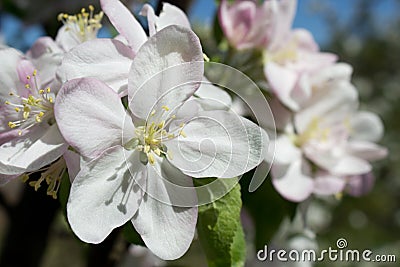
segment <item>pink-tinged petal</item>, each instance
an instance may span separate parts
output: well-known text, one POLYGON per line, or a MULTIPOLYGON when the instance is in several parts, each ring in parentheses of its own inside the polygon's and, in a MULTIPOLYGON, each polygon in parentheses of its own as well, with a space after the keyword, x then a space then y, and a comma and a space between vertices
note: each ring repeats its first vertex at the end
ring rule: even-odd
POLYGON ((153 36, 143 45, 134 59, 129 75, 128 86, 129 106, 134 115, 145 120, 153 109, 155 105, 161 106, 163 105, 167 106, 172 110, 189 98, 198 88, 203 78, 203 55, 200 43, 198 38, 191 30, 178 26, 170 26, 163 29, 153 36))
POLYGON ((300 149, 294 145, 293 141, 286 135, 281 135, 281 136, 277 138, 274 142, 275 142, 275 148, 274 163, 281 165, 288 165, 295 161, 297 161, 301 158, 302 154, 300 149))
MULTIPOLYGON (((12 140, 13 139, 17 138, 19 135, 19 130, 9 130, 9 128, 8 126, 4 126, 4 129, 9 131, 7 131, 3 132, 2 133, 3 129, 0 124, 0 132, 0 146, 1 145, 12 140)), ((0 109, 0 114, 4 115, 4 114, 0 109)), ((8 117, 6 114, 5 117, 8 117)))
POLYGON ((258 166, 265 158, 269 140, 265 131, 252 122, 231 112, 216 110, 199 112, 197 116, 191 119, 183 128, 185 135, 165 142, 166 145, 172 156, 171 163, 188 175, 194 177, 211 177, 230 178, 238 176, 258 166))
POLYGON ((272 169, 271 167, 272 182, 276 190, 285 198, 291 201, 296 202, 301 202, 308 198, 312 193, 314 189, 314 182, 312 178, 308 176, 304 170, 304 165, 302 163, 301 159, 293 162, 289 165, 285 165, 273 164, 272 169))
POLYGON ((20 83, 25 84, 23 85, 29 84, 31 88, 36 88, 34 87, 35 85, 33 79, 28 78, 28 76, 31 77, 35 69, 35 68, 31 62, 27 60, 23 59, 25 60, 20 60, 17 66, 17 72, 20 82, 20 83))
POLYGON ((191 26, 188 18, 184 12, 182 10, 175 6, 168 3, 163 3, 163 7, 158 19, 157 24, 157 30, 159 31, 164 28, 171 25, 178 25, 186 28, 191 29, 191 26))
POLYGON ((149 31, 149 35, 152 36, 156 33, 157 29, 156 30, 156 26, 158 19, 158 18, 155 14, 154 10, 152 6, 148 4, 145 4, 142 9, 140 13, 140 15, 147 17, 149 31))
POLYGON ((58 94, 55 105, 55 117, 62 133, 68 143, 72 146, 77 149, 80 154, 85 157, 94 158, 110 147, 117 145, 121 145, 134 136, 134 127, 132 122, 126 112, 119 97, 112 89, 102 82, 92 78, 84 78, 80 79, 75 79, 65 83, 58 94))
POLYGON ((296 29, 292 31, 293 38, 297 41, 296 42, 299 50, 300 49, 305 50, 311 52, 317 52, 319 51, 319 47, 314 38, 312 34, 312 33, 307 30, 303 29, 296 29))
POLYGON ((292 99, 291 94, 297 82, 299 77, 297 73, 293 71, 288 68, 283 67, 273 62, 268 62, 264 67, 264 72, 274 93, 284 105, 291 109, 297 110, 299 107, 298 103, 297 103, 292 99))
POLYGON ((371 191, 375 183, 375 178, 372 172, 371 172, 361 175, 360 175, 348 177, 348 182, 346 190, 347 193, 352 196, 357 197, 363 196, 371 191))
POLYGON ((346 181, 343 177, 339 177, 331 175, 327 173, 320 173, 315 177, 314 182, 315 182, 314 187, 314 193, 318 195, 333 195, 341 192, 345 189, 346 181))
POLYGON ((337 88, 333 90, 327 89, 318 91, 314 93, 311 99, 304 104, 304 108, 295 114, 295 125, 296 129, 299 133, 303 133, 314 119, 322 118, 326 121, 344 121, 358 106, 358 94, 356 89, 349 83, 344 81, 337 84, 337 88))
POLYGON ((222 30, 229 41, 235 48, 240 49, 247 49, 253 47, 258 44, 254 42, 249 34, 251 35, 254 26, 256 13, 257 13, 257 7, 255 3, 251 1, 242 1, 236 2, 230 6, 225 0, 221 2, 218 15, 222 30))
POLYGON ((72 183, 79 172, 80 172, 81 168, 81 158, 79 154, 73 151, 69 150, 67 150, 63 155, 63 157, 66 163, 68 171, 69 178, 71 183, 72 183))
POLYGON ((117 146, 107 150, 97 158, 83 166, 73 182, 71 187, 67 209, 68 220, 72 230, 83 241, 89 243, 100 243, 110 234, 112 230, 124 224, 131 219, 139 207, 141 201, 143 196, 143 190, 146 178, 146 170, 139 160, 138 153, 125 153, 123 147, 117 146))
POLYGON ((7 175, 11 175, 22 174, 20 173, 35 171, 49 164, 60 157, 66 150, 68 146, 59 131, 57 125, 53 125, 48 128, 37 127, 33 130, 22 136, 5 143, 0 146, 0 173, 7 175))
MULTIPOLYGON (((50 83, 56 78, 56 72, 57 68, 61 63, 62 57, 63 59, 64 51, 49 37, 40 37, 34 44, 31 48, 26 54, 28 58, 32 61, 33 65, 37 68, 40 78, 42 82, 42 87, 46 87, 50 83)), ((50 88, 54 91, 60 88, 50 88)))
POLYGON ((167 170, 157 162, 154 167, 148 165, 148 183, 147 187, 149 194, 145 194, 138 211, 133 218, 132 222, 135 228, 141 236, 147 247, 157 256, 165 260, 171 260, 179 258, 187 251, 193 239, 197 220, 197 206, 189 207, 185 207, 173 206, 174 203, 183 201, 191 205, 197 202, 196 193, 192 182, 189 178, 170 166, 167 170), (170 186, 170 183, 183 186, 191 190, 182 196, 180 194, 181 190, 170 186))
POLYGON ((375 113, 365 111, 361 111, 356 114, 352 117, 350 121, 351 133, 352 138, 359 140, 375 142, 379 141, 382 138, 384 131, 383 125, 381 120, 375 113))
POLYGON ((9 94, 10 92, 19 94, 24 88, 25 90, 24 84, 21 84, 17 72, 17 67, 19 63, 23 58, 23 54, 19 51, 15 49, 6 47, 0 49, 0 56, 1 60, 0 69, 0 108, 3 107, 5 101, 9 99, 9 94))
POLYGON ((86 42, 76 47, 66 54, 58 71, 57 74, 63 82, 74 79, 88 77, 96 78, 104 82, 118 93, 122 95, 126 95, 128 74, 134 55, 130 48, 117 40, 107 39, 98 39, 86 42))
POLYGON ((356 157, 369 161, 373 161, 385 158, 387 156, 388 152, 386 148, 370 142, 362 141, 350 141, 347 145, 347 152, 356 157))
POLYGON ((137 52, 142 45, 147 41, 147 36, 145 32, 140 24, 126 6, 125 6, 118 0, 102 0, 100 1, 102 9, 118 32, 125 37, 131 47, 133 51, 137 52))

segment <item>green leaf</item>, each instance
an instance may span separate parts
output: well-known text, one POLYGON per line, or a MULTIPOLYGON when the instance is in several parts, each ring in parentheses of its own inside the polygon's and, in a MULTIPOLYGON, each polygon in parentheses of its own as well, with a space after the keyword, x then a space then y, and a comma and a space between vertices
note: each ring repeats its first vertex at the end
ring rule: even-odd
POLYGON ((196 187, 211 181, 219 182, 225 184, 227 188, 232 187, 232 183, 237 183, 230 192, 223 197, 211 203, 199 207, 199 215, 197 228, 200 241, 206 254, 209 267, 230 266, 244 266, 246 255, 246 248, 243 230, 240 219, 240 212, 242 204, 241 199, 240 186, 236 177, 231 179, 202 179, 195 179, 196 187))

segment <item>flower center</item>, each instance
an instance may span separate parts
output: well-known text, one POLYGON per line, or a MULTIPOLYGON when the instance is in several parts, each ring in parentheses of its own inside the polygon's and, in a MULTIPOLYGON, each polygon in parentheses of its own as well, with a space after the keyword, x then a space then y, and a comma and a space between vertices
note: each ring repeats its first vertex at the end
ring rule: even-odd
POLYGON ((16 102, 6 101, 5 104, 10 106, 14 108, 15 112, 21 114, 18 120, 8 122, 8 126, 12 129, 19 128, 18 134, 22 135, 23 131, 28 129, 35 125, 44 121, 51 123, 50 119, 53 115, 54 95, 51 91, 50 87, 41 90, 36 79, 37 73, 35 69, 31 77, 29 74, 26 78, 28 82, 24 85, 28 92, 26 96, 21 96, 14 93, 10 93, 10 97, 11 96, 16 98, 16 102))
POLYGON ((328 127, 321 127, 319 118, 314 118, 303 133, 296 135, 293 136, 293 140, 294 144, 298 147, 301 147, 309 141, 312 140, 317 140, 322 142, 327 140, 330 132, 330 128, 328 127))
POLYGON ((176 115, 164 116, 170 109, 166 106, 161 106, 161 112, 157 114, 155 110, 152 111, 149 118, 144 126, 137 127, 135 130, 136 137, 127 142, 124 146, 127 150, 135 149, 141 152, 140 161, 146 165, 149 161, 152 166, 155 162, 155 156, 162 157, 167 157, 172 160, 172 155, 165 145, 164 142, 181 136, 185 138, 186 136, 183 130, 184 125, 186 124, 182 123, 178 126, 171 126, 171 122, 176 119, 176 115))
POLYGON ((80 13, 76 15, 72 15, 61 13, 58 16, 58 20, 62 22, 66 26, 66 30, 72 32, 77 38, 80 42, 84 42, 90 40, 95 39, 98 31, 102 26, 101 22, 103 15, 102 11, 97 14, 93 14, 94 8, 92 5, 89 5, 89 12, 87 12, 85 8, 82 8, 80 13))

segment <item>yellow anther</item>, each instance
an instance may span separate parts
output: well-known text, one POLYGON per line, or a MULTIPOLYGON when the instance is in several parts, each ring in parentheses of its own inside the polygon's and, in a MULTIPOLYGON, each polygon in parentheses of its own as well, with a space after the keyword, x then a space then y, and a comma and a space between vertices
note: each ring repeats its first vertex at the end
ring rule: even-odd
POLYGON ((42 89, 41 88, 38 92, 40 93, 38 94, 44 94, 45 91, 42 89))
POLYGON ((25 88, 28 89, 30 88, 30 85, 29 84, 25 84, 25 88))
POLYGON ((53 97, 49 97, 48 101, 51 103, 53 103, 54 102, 53 97))
POLYGON ((12 104, 8 101, 5 101, 6 106, 7 105, 8 105, 12 104))
POLYGON ((89 5, 89 9, 90 11, 94 11, 94 9, 93 5, 89 5))
POLYGON ((21 181, 25 183, 29 178, 29 175, 28 174, 24 174, 20 176, 20 179, 23 180, 21 181))
POLYGON ((157 156, 161 156, 161 151, 157 146, 157 148, 153 150, 156 154, 157 156))
POLYGON ((47 93, 50 93, 51 92, 51 88, 49 87, 47 87, 46 90, 47 93))
POLYGON ((150 153, 148 153, 147 156, 149 161, 151 165, 154 165, 155 161, 154 156, 150 153))
POLYGON ((169 111, 170 110, 167 106, 163 105, 162 108, 163 109, 166 111, 169 111))
POLYGON ((29 76, 28 74, 26 78, 29 80, 30 80, 31 76, 30 78, 30 74, 29 76))
POLYGON ((151 148, 149 145, 145 145, 143 150, 145 154, 146 153, 147 155, 147 152, 148 154, 151 148))
POLYGON ((15 110, 17 112, 21 111, 20 110, 20 108, 16 107, 15 110))
POLYGON ((37 74, 37 70, 34 70, 33 72, 33 76, 36 76, 37 74))
POLYGON ((8 121, 8 124, 9 128, 13 129, 14 128, 17 126, 16 124, 10 121, 9 123, 8 121))
POLYGON ((182 137, 186 138, 187 137, 186 133, 182 130, 181 129, 179 133, 182 137))

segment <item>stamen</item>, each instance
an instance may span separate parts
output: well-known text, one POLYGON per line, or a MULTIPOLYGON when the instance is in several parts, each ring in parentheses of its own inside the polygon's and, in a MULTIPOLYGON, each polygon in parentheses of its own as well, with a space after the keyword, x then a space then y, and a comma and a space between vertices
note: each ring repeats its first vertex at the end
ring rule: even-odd
POLYGON ((71 15, 60 13, 57 18, 66 26, 66 30, 71 31, 77 39, 78 41, 83 42, 90 40, 95 39, 98 31, 102 26, 101 22, 103 15, 104 15, 102 11, 97 14, 94 14, 94 7, 91 5, 89 5, 89 14, 85 8, 82 8, 79 14, 75 15, 71 15))
MULTIPOLYGON (((66 170, 66 165, 65 161, 63 157, 62 157, 48 167, 42 169, 38 171, 42 172, 40 177, 37 181, 33 181, 29 182, 30 186, 34 187, 35 191, 39 189, 44 181, 45 181, 48 187, 47 190, 47 195, 51 196, 55 199, 57 198, 57 194, 61 183, 61 180, 66 170)), ((29 180, 30 176, 33 172, 27 173, 20 176, 20 177, 23 182, 27 182, 29 180)))
POLYGON ((51 93, 51 89, 48 87, 45 89, 40 89, 38 84, 37 77, 37 70, 34 70, 31 76, 27 75, 28 80, 33 80, 33 82, 24 86, 29 90, 29 94, 27 97, 23 97, 14 93, 10 92, 9 95, 16 98, 16 103, 12 103, 11 101, 6 101, 5 104, 12 106, 15 112, 20 113, 22 119, 15 121, 9 121, 8 126, 12 129, 19 127, 20 129, 18 133, 20 136, 26 130, 38 123, 40 123, 46 119, 52 118, 53 110, 53 97, 48 95, 51 93))

